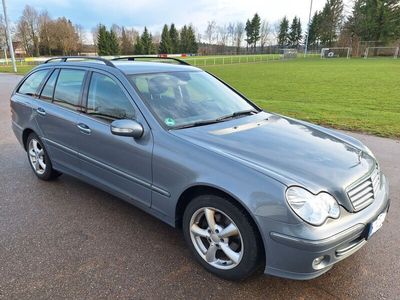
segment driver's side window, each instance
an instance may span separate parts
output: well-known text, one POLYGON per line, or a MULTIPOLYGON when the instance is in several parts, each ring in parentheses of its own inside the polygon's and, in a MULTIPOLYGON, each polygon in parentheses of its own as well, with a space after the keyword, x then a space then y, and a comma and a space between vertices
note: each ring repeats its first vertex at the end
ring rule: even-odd
POLYGON ((110 122, 119 119, 134 119, 135 113, 132 104, 120 86, 110 77, 99 73, 93 72, 89 86, 87 106, 87 114, 100 119, 110 122))

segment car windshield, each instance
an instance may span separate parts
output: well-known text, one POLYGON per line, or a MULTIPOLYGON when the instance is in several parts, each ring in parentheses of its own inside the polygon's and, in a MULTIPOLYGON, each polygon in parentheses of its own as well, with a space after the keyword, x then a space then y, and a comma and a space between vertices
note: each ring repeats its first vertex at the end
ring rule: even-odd
POLYGON ((212 76, 205 72, 197 71, 183 71, 181 72, 173 72, 146 74, 129 75, 130 80, 137 91, 159 120, 169 128, 179 128, 197 126, 224 121, 236 117, 250 114, 258 112, 258 109, 254 107, 244 99, 221 82, 212 76))

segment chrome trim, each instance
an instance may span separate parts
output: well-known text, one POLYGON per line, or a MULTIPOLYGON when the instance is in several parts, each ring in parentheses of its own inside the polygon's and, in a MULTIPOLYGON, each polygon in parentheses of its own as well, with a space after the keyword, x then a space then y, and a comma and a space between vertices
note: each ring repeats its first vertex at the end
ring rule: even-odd
POLYGON ((380 170, 378 165, 376 164, 373 170, 369 172, 354 183, 347 187, 346 190, 347 195, 353 207, 354 211, 359 211, 368 206, 374 201, 377 196, 378 191, 380 186, 381 180, 380 176, 381 176, 380 170))
POLYGON ((351 244, 344 248, 336 249, 335 253, 336 257, 341 257, 349 255, 354 252, 361 248, 367 241, 365 238, 362 238, 362 239, 356 242, 351 243, 351 244))

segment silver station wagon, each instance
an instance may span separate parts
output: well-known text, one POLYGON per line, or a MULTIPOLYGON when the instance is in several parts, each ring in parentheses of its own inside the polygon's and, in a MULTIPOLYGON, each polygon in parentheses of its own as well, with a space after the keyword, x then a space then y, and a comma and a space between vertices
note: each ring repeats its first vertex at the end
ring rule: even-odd
POLYGON ((26 151, 29 162, 36 176, 43 180, 55 179, 63 173, 79 178, 137 206, 172 226, 181 228, 187 244, 200 264, 213 273, 228 280, 241 280, 257 272, 295 279, 311 279, 324 273, 336 263, 360 249, 382 225, 389 207, 388 182, 372 152, 358 140, 339 132, 262 110, 240 93, 216 77, 175 58, 131 57, 108 60, 97 57, 63 57, 45 62, 24 77, 11 96, 12 127, 16 136, 26 151))

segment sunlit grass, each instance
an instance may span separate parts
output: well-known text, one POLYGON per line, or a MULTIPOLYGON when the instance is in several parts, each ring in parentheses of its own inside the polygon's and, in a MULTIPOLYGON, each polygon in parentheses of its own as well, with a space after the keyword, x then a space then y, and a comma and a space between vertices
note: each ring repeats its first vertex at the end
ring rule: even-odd
POLYGON ((299 60, 281 62, 253 64, 242 64, 218 66, 208 66, 204 68, 223 79, 253 100, 264 109, 336 128, 359 131, 389 137, 400 137, 400 60, 388 59, 327 59, 299 60))
MULTIPOLYGON (((201 63, 201 58, 197 58, 197 65, 218 76, 249 97, 264 109, 336 128, 352 130, 388 137, 400 138, 400 60, 388 59, 301 59, 282 61, 271 61, 270 56, 264 56, 263 62, 253 64, 251 57, 249 63, 243 63, 247 58, 242 55, 240 65, 236 60, 240 57, 232 58, 234 63, 229 65, 231 58, 225 57, 227 65, 220 65, 224 57, 204 57, 207 63, 201 63), (214 63, 214 58, 217 65, 209 65, 214 63)), ((29 71, 33 67, 29 65, 18 65, 18 73, 23 74, 29 71)), ((0 72, 12 72, 12 66, 0 66, 0 72)), ((191 63, 193 58, 186 58, 191 63)))

